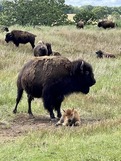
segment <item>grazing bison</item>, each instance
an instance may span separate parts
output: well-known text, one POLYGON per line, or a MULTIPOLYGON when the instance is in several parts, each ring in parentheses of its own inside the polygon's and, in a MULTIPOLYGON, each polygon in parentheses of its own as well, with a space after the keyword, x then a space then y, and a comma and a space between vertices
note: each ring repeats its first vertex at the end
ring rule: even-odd
POLYGON ((49 43, 44 43, 43 41, 39 41, 35 47, 34 48, 34 56, 46 56, 47 55, 48 56, 52 54, 51 44, 49 43))
POLYGON ((105 58, 103 57, 110 58, 115 58, 115 55, 104 52, 100 50, 98 51, 96 51, 97 57, 98 58, 105 58))
POLYGON ((6 34, 5 40, 7 43, 11 41, 18 47, 20 43, 23 44, 30 43, 33 49, 35 47, 34 42, 35 44, 35 39, 36 35, 33 34, 25 31, 18 30, 14 30, 12 31, 11 32, 6 34))
POLYGON ((50 56, 51 55, 56 56, 60 56, 62 55, 58 52, 56 52, 52 51, 51 44, 49 43, 44 43, 43 41, 39 41, 35 47, 34 48, 34 56, 50 56))
POLYGON ((57 117, 60 118, 61 114, 60 110, 61 104, 64 99, 64 96, 68 95, 75 92, 81 92, 86 95, 89 91, 91 86, 93 86, 96 82, 94 78, 93 71, 91 65, 84 61, 85 60, 78 59, 80 60, 71 61, 64 57, 58 56, 44 56, 42 57, 36 57, 25 64, 18 76, 17 85, 17 93, 16 104, 14 109, 13 112, 16 113, 18 104, 22 97, 23 91, 24 90, 25 90, 28 96, 28 112, 30 116, 33 116, 31 109, 31 101, 35 98, 42 98, 43 100, 44 105, 45 109, 47 109, 50 115, 50 118, 55 118, 55 116, 53 112, 54 108, 57 112, 57 117))
POLYGON ((84 28, 84 22, 80 20, 81 21, 77 22, 76 27, 80 29, 83 28, 84 28))
POLYGON ((105 29, 110 28, 115 28, 116 25, 115 22, 114 22, 107 20, 103 20, 98 22, 98 27, 101 27, 105 29))
POLYGON ((71 109, 63 110, 64 112, 60 119, 56 124, 56 126, 60 125, 69 126, 73 126, 71 125, 78 126, 80 125, 80 117, 77 111, 75 110, 73 109, 75 108, 71 109))

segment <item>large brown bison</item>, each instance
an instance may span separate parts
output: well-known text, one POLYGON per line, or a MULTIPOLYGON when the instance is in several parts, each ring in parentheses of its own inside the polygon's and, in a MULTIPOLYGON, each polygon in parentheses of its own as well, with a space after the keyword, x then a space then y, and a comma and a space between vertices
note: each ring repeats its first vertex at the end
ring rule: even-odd
POLYGON ((44 105, 45 109, 47 109, 50 115, 50 118, 55 118, 55 116, 53 112, 54 108, 57 112, 57 117, 60 118, 61 114, 60 110, 61 104, 64 99, 64 96, 68 95, 75 92, 81 92, 86 95, 89 91, 91 86, 92 86, 96 83, 91 65, 83 60, 79 59, 80 60, 71 61, 64 57, 58 56, 59 57, 53 56, 43 56, 41 57, 36 57, 25 64, 18 76, 17 83, 17 95, 15 109, 14 107, 13 113, 17 113, 17 107, 22 97, 23 91, 25 90, 28 96, 28 112, 30 116, 33 116, 31 109, 31 101, 35 98, 42 98, 43 100, 44 105))
POLYGON ((116 56, 112 54, 99 50, 100 51, 96 51, 97 57, 98 58, 105 58, 103 57, 110 58, 116 58, 116 56))
POLYGON ((107 20, 103 20, 98 22, 98 27, 101 27, 105 29, 110 28, 115 28, 116 25, 115 22, 114 22, 107 20))
POLYGON ((12 31, 11 32, 6 34, 5 40, 7 43, 11 41, 18 47, 20 43, 23 44, 30 43, 33 49, 35 47, 34 42, 35 44, 35 39, 36 35, 33 34, 25 31, 18 30, 14 30, 12 31))
POLYGON ((76 27, 79 29, 84 28, 84 22, 80 20, 81 21, 77 22, 76 27))

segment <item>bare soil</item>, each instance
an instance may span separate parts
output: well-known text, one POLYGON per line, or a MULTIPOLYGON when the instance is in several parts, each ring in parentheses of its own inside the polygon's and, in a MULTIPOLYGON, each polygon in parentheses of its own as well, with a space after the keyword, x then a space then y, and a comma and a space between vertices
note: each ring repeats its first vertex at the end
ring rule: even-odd
MULTIPOLYGON (((15 118, 9 122, 9 124, 6 122, 0 122, 0 142, 5 140, 9 140, 14 139, 19 136, 23 135, 29 132, 30 131, 35 131, 39 130, 43 128, 45 129, 46 128, 54 128, 57 121, 58 121, 57 119, 53 120, 50 120, 49 116, 35 116, 35 118, 29 118, 28 114, 16 114, 15 118)), ((92 124, 92 123, 100 121, 98 118, 98 120, 92 119, 81 119, 81 124, 92 124)))

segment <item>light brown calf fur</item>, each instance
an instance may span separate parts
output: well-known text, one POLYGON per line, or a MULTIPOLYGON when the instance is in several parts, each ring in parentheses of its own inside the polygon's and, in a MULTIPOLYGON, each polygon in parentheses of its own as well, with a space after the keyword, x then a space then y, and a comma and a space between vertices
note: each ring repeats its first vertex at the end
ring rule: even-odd
POLYGON ((73 109, 75 108, 71 109, 63 110, 64 112, 60 119, 56 124, 56 126, 60 125, 69 126, 73 126, 71 125, 75 126, 79 126, 80 124, 80 117, 77 111, 75 110, 73 109))

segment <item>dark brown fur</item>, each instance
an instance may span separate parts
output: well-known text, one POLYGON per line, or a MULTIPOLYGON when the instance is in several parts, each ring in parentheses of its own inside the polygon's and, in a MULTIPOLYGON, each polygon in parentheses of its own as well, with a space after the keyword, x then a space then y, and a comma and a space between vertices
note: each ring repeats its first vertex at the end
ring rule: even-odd
POLYGON ((47 46, 43 41, 39 41, 35 47, 34 48, 34 56, 42 56, 49 55, 47 46))
POLYGON ((100 50, 96 52, 97 56, 97 58, 105 58, 103 57, 110 58, 116 58, 115 55, 104 52, 100 50))
POLYGON ((50 43, 46 43, 40 40, 34 48, 34 56, 51 56, 49 55, 54 56, 60 56, 62 55, 58 52, 56 52, 52 51, 51 44, 50 43))
POLYGON ((84 22, 80 20, 81 21, 77 22, 76 27, 80 29, 83 28, 84 28, 84 22))
POLYGON ((83 60, 79 59, 80 60, 71 61, 64 57, 58 56, 44 56, 40 57, 36 57, 25 64, 18 76, 17 85, 17 96, 16 103, 15 107, 13 111, 15 114, 17 111, 17 107, 22 97, 23 91, 25 90, 28 96, 28 113, 33 116, 31 109, 31 102, 33 98, 42 98, 43 100, 44 105, 45 109, 47 109, 49 113, 51 118, 55 118, 55 116, 53 112, 54 108, 57 112, 57 117, 61 118, 61 114, 60 110, 61 104, 64 99, 65 96, 75 92, 81 92, 85 94, 89 92, 91 86, 95 84, 96 80, 95 82, 93 71, 91 65, 83 60))
POLYGON ((5 40, 7 43, 11 41, 12 41, 18 48, 19 44, 23 44, 30 43, 33 49, 35 46, 34 42, 35 44, 35 39, 36 35, 33 34, 25 31, 18 30, 14 30, 12 31, 11 32, 6 34, 5 40))
POLYGON ((103 20, 98 22, 98 27, 101 27, 105 29, 110 28, 115 28, 116 25, 115 22, 114 22, 107 20, 103 20))

